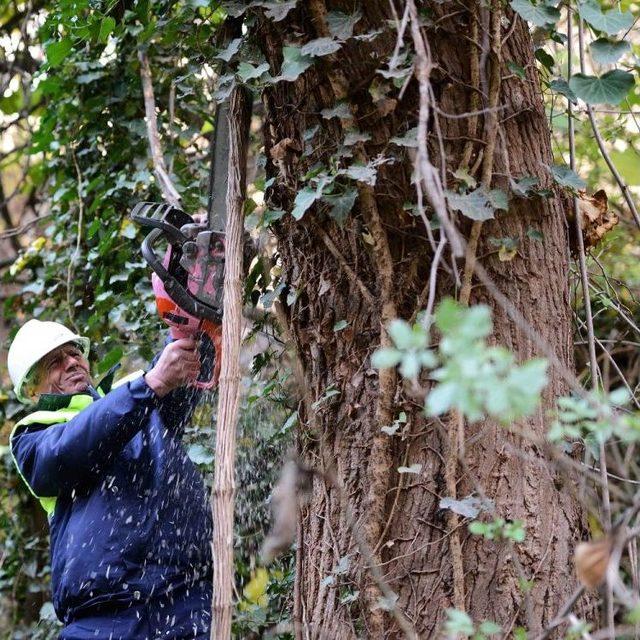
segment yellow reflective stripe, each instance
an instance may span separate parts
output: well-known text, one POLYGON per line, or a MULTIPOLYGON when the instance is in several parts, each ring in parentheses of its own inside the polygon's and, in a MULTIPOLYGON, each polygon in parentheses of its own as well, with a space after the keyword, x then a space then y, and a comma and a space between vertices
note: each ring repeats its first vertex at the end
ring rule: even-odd
MULTIPOLYGON (((50 518, 54 512, 57 499, 56 497, 42 497, 37 495, 23 474, 13 452, 12 441, 15 431, 21 423, 19 422, 14 427, 9 439, 11 456, 19 475, 33 496, 39 501, 46 513, 48 518, 50 518)), ((23 425, 26 418, 22 421, 23 425)), ((45 413, 45 412, 36 412, 39 413, 45 413)), ((53 412, 46 412, 49 413, 53 412)))
MULTIPOLYGON (((31 424, 47 424, 66 423, 80 411, 58 410, 60 411, 37 411, 27 416, 17 423, 12 430, 9 440, 11 455, 19 475, 31 493, 40 503, 49 518, 53 515, 55 508, 57 497, 45 497, 37 495, 23 474, 13 452, 12 440, 16 431, 19 427, 31 424)), ((84 396, 92 400, 90 396, 84 396)))
POLYGON ((112 389, 114 389, 136 379, 142 376, 145 372, 141 369, 134 372, 120 379, 113 384, 112 389))

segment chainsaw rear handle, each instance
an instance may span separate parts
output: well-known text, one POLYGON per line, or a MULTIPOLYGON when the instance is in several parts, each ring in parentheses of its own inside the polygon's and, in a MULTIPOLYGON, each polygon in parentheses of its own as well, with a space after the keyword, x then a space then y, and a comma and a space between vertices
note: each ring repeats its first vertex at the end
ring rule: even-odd
MULTIPOLYGON (((197 318, 206 319, 219 323, 222 321, 222 313, 218 310, 201 303, 194 299, 184 287, 170 274, 156 254, 154 248, 155 243, 166 231, 164 223, 154 219, 152 224, 148 225, 155 227, 145 238, 142 244, 141 251, 144 258, 152 269, 162 281, 167 293, 176 304, 190 314, 197 318), (162 224, 154 224, 158 222, 162 224)), ((144 224, 148 224, 152 220, 144 217, 144 224)), ((184 235, 184 242, 188 239, 184 235)))
POLYGON ((138 215, 135 208, 131 215, 132 220, 143 226, 153 227, 156 230, 164 232, 170 244, 180 246, 189 240, 188 238, 173 226, 160 219, 146 216, 138 215))

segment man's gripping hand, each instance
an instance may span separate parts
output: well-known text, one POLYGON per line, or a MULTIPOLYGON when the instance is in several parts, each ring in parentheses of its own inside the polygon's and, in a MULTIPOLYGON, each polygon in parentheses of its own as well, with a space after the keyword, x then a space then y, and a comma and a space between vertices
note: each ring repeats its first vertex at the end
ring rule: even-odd
POLYGON ((162 397, 179 387, 194 383, 199 375, 201 367, 196 339, 189 337, 185 337, 174 341, 165 346, 156 364, 145 376, 146 383, 158 397, 162 397))

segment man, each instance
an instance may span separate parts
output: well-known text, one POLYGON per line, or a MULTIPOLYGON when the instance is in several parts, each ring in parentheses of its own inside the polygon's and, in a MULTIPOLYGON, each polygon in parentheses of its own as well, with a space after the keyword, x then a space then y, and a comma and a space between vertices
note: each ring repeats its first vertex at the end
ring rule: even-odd
POLYGON ((209 637, 211 597, 211 516, 203 479, 184 451, 182 435, 199 397, 192 385, 201 367, 196 343, 191 337, 169 342, 146 373, 140 372, 112 386, 114 371, 93 388, 88 361, 89 341, 57 323, 30 320, 18 332, 9 349, 8 366, 17 397, 23 401, 39 396, 35 411, 18 423, 10 436, 11 451, 22 478, 47 511, 50 525, 53 605, 64 626, 59 640, 148 640, 159 638, 204 640, 209 637))

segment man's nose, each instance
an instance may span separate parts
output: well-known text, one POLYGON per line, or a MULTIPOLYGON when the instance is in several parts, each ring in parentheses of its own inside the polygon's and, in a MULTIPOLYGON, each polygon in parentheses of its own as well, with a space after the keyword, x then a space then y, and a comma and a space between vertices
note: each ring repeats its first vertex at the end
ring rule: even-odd
POLYGON ((66 356, 65 363, 65 370, 68 370, 77 366, 81 363, 80 362, 79 356, 71 354, 67 354, 66 356))

